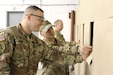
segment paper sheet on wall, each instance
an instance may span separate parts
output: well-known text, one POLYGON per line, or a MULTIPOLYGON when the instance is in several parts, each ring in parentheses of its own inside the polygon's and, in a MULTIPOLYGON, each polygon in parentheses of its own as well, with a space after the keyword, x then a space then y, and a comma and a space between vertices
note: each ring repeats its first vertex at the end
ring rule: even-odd
POLYGON ((92 63, 92 53, 87 57, 86 61, 88 64, 89 65, 93 64, 92 63))

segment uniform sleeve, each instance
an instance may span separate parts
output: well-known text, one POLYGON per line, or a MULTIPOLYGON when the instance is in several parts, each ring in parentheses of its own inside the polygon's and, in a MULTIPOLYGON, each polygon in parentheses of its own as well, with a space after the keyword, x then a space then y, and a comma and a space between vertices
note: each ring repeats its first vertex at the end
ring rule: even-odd
POLYGON ((62 53, 70 54, 74 54, 78 53, 77 47, 75 46, 70 46, 67 44, 68 45, 60 46, 52 46, 54 45, 51 46, 49 45, 50 48, 54 50, 57 50, 62 53))
MULTIPOLYGON (((84 60, 83 59, 82 55, 78 52, 78 49, 79 45, 74 41, 70 41, 72 42, 65 42, 64 46, 65 45, 66 46, 70 46, 70 48, 69 52, 73 54, 74 52, 74 57, 73 55, 69 55, 65 58, 66 60, 64 61, 69 63, 67 64, 73 64, 80 63, 84 60), (69 60, 69 61, 68 62, 68 60, 69 60)), ((68 50, 67 49, 67 51, 68 51, 68 50)))
POLYGON ((76 46, 77 45, 75 41, 70 41, 72 42, 65 41, 63 44, 65 45, 66 44, 70 46, 76 46))
POLYGON ((0 41, 0 75, 10 75, 10 66, 9 68, 10 58, 11 56, 13 51, 13 47, 14 41, 13 43, 13 38, 10 33, 7 33, 3 32, 5 33, 0 33, 0 38, 1 36, 0 41))
MULTIPOLYGON (((63 50, 67 48, 74 47, 72 46, 77 46, 76 42, 74 41, 69 42, 67 41, 62 42, 59 40, 55 38, 57 42, 57 46, 60 46, 57 48, 62 48, 59 50, 62 50, 63 48, 63 50)), ((52 45, 54 49, 55 46, 52 45)), ((50 45, 49 45, 50 47, 52 46, 50 45)), ((68 48, 67 50, 69 50, 68 48)))
POLYGON ((81 55, 79 54, 75 56, 73 55, 68 55, 64 58, 63 63, 65 64, 72 65, 77 63, 81 63, 83 60, 81 55))
POLYGON ((47 44, 43 42, 43 50, 42 59, 45 60, 50 60, 50 55, 51 49, 46 45, 47 44))
POLYGON ((74 61, 74 63, 81 63, 83 60, 82 55, 78 54, 77 56, 76 54, 76 57, 74 61))
POLYGON ((56 49, 52 49, 51 47, 48 47, 45 43, 44 50, 45 48, 44 52, 43 56, 44 56, 42 60, 40 60, 44 63, 43 64, 47 65, 53 63, 55 61, 56 61, 60 60, 61 54, 61 52, 60 51, 56 49))
POLYGON ((43 57, 44 55, 43 60, 46 60, 43 62, 46 62, 50 64, 51 61, 52 63, 53 59, 53 58, 55 55, 53 57, 52 53, 53 55, 52 51, 53 49, 55 53, 56 50, 57 52, 64 55, 63 63, 66 64, 70 64, 81 63, 83 61, 82 56, 78 53, 77 46, 73 45, 75 46, 69 46, 68 44, 64 46, 52 46, 54 45, 50 46, 51 45, 47 46, 45 43, 44 46, 44 50, 45 48, 44 52, 43 57), (52 56, 52 57, 51 58, 51 56, 52 56))
POLYGON ((80 63, 84 60, 83 59, 81 55, 78 51, 78 49, 76 45, 70 46, 68 44, 64 46, 51 46, 52 49, 60 51, 62 54, 65 54, 64 63, 71 64, 76 63, 80 63))

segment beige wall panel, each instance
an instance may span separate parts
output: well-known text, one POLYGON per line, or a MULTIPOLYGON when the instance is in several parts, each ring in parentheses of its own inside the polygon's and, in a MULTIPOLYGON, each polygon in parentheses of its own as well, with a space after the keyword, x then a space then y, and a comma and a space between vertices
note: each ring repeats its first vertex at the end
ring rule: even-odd
POLYGON ((88 22, 86 23, 84 23, 84 38, 83 36, 84 40, 84 45, 89 45, 90 43, 90 23, 88 22))
MULTIPOLYGON (((86 75, 113 75, 113 59, 112 61, 113 53, 113 47, 112 49, 113 43, 113 14, 113 0, 80 0, 80 4, 77 9, 76 14, 76 26, 81 24, 82 26, 83 22, 85 26, 84 31, 84 44, 89 44, 90 40, 90 36, 89 38, 90 33, 89 28, 90 30, 90 22, 94 21, 94 34, 93 41, 94 39, 93 44, 93 62, 91 66, 87 64, 86 65, 86 75)), ((77 71, 79 75, 81 71, 82 72, 80 68, 81 65, 80 65, 77 71)), ((77 38, 77 31, 76 30, 75 34, 77 38)), ((81 39, 83 37, 81 36, 80 36, 81 39)), ((77 26, 76 29, 77 30, 77 26)), ((80 34, 82 35, 82 33, 80 34)))
POLYGON ((78 63, 74 65, 75 75, 80 75, 80 63, 78 63))
MULTIPOLYGON (((77 31, 78 29, 78 35, 75 36, 79 36, 80 40, 80 44, 83 45, 83 44, 88 45, 90 44, 90 23, 84 23, 80 25, 79 24, 77 31)), ((89 74, 90 75, 91 74, 90 69, 91 66, 88 66, 88 65, 85 61, 79 64, 76 64, 75 69, 75 71, 76 75, 88 75, 89 74)))
POLYGON ((80 44, 83 45, 83 44, 88 45, 89 45, 90 41, 90 23, 82 23, 84 24, 77 25, 75 29, 76 29, 75 36, 76 40, 80 40, 80 44))
POLYGON ((84 61, 81 63, 80 63, 75 64, 74 68, 75 66, 75 75, 85 75, 86 71, 86 64, 88 64, 84 61))
POLYGON ((94 39, 93 52, 93 68, 94 72, 93 75, 113 75, 113 18, 109 18, 99 21, 95 22, 95 26, 94 31, 95 31, 94 35, 94 39))
POLYGON ((113 0, 80 0, 80 4, 77 9, 76 14, 76 24, 78 24, 91 21, 94 20, 92 21, 97 21, 102 19, 105 18, 112 16, 113 16, 113 7, 112 9, 113 5, 113 0))
MULTIPOLYGON (((90 27, 91 27, 90 22, 84 23, 84 45, 90 45, 90 27)), ((85 72, 84 72, 85 74, 84 75, 91 75, 92 74, 92 65, 88 65, 88 63, 86 62, 85 63, 84 66, 85 66, 85 72)), ((81 71, 80 71, 81 72, 81 71)), ((82 75, 83 75, 83 74, 82 75)))
POLYGON ((82 44, 89 45, 90 43, 90 22, 86 22, 79 25, 76 25, 75 30, 76 30, 75 33, 75 38, 76 40, 80 40, 80 44, 82 44), (84 26, 83 27, 83 25, 84 25, 84 26))
POLYGON ((85 75, 86 71, 86 63, 87 65, 86 61, 83 61, 80 65, 80 69, 79 74, 81 75, 85 75))
POLYGON ((85 75, 92 75, 93 74, 93 70, 92 66, 93 64, 90 65, 86 63, 86 70, 85 75))

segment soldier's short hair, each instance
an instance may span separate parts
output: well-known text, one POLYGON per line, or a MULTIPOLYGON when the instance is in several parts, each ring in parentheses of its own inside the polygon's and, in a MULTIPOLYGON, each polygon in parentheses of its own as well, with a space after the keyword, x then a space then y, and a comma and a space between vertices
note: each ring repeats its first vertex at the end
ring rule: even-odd
POLYGON ((26 10, 28 9, 37 10, 41 10, 39 11, 44 12, 42 9, 34 5, 32 5, 28 7, 27 6, 26 10))
POLYGON ((31 14, 38 10, 42 12, 44 12, 42 9, 34 5, 30 5, 32 6, 29 6, 25 9, 24 14, 24 15, 29 14, 31 14))
POLYGON ((60 20, 61 21, 63 20, 58 19, 54 22, 54 26, 56 26, 60 20))

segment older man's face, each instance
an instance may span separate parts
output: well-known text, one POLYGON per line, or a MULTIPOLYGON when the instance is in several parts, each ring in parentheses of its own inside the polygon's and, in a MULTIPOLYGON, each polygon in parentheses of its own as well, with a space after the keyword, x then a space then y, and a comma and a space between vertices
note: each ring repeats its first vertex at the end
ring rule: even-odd
POLYGON ((63 27, 63 22, 61 21, 60 20, 56 26, 57 30, 62 31, 63 27))

